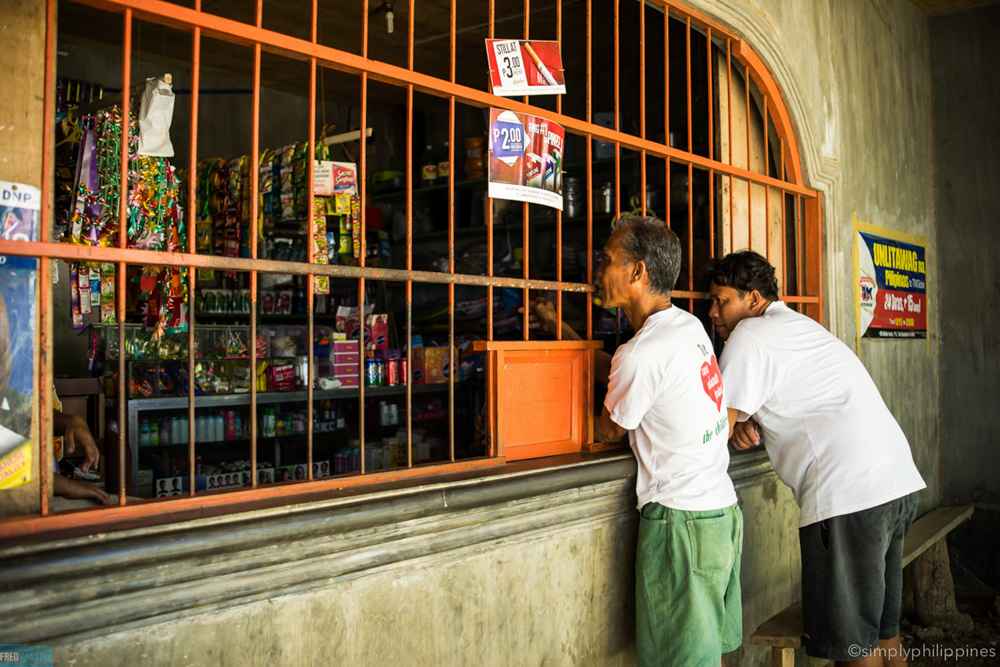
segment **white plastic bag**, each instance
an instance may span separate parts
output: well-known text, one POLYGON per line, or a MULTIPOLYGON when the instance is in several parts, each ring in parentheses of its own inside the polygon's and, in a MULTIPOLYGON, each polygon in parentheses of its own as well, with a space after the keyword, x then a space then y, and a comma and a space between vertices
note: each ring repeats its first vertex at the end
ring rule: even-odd
POLYGON ((161 78, 148 78, 146 82, 145 90, 142 94, 139 115, 139 155, 161 157, 173 157, 174 153, 169 134, 174 106, 174 96, 171 85, 161 78))

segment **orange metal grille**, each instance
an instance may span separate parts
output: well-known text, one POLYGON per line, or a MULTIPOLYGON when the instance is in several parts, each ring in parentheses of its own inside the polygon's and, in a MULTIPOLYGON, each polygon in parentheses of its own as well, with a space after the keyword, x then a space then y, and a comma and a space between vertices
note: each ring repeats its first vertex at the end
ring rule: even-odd
MULTIPOLYGON (((698 283, 694 254, 707 248, 708 258, 749 245, 779 265, 784 298, 817 319, 821 318, 820 249, 820 203, 817 193, 803 182, 795 136, 778 90, 766 68, 748 46, 727 28, 671 0, 649 0, 637 9, 617 1, 554 2, 555 40, 585 44, 585 70, 567 78, 585 98, 576 113, 565 113, 563 95, 550 104, 544 100, 501 98, 458 81, 458 0, 448 0, 448 77, 435 77, 415 67, 416 17, 421 7, 443 8, 444 0, 412 0, 397 7, 406 17, 406 66, 369 57, 372 6, 359 0, 361 41, 359 54, 319 43, 319 0, 311 0, 308 40, 264 27, 264 1, 256 0, 251 23, 203 11, 201 0, 190 6, 163 0, 63 0, 62 6, 81 5, 122 16, 123 128, 127 123, 134 31, 139 20, 187 33, 192 36, 188 211, 190 231, 184 253, 128 249, 122 232, 118 248, 88 248, 51 242, 52 207, 43 207, 39 243, 0 242, 0 254, 117 264, 118 293, 124 294, 126 265, 186 266, 189 295, 195 295, 197 269, 247 272, 254 301, 260 272, 356 280, 359 312, 363 312, 367 280, 405 283, 406 338, 411 339, 413 285, 446 285, 451 366, 454 370, 456 286, 484 287, 488 302, 486 335, 492 341, 494 288, 517 288, 526 304, 532 290, 555 290, 557 314, 563 319, 564 293, 586 296, 586 340, 594 338, 592 292, 595 237, 595 142, 613 146, 614 209, 628 209, 622 187, 623 169, 638 173, 638 208, 645 215, 652 171, 661 172, 665 218, 686 240, 687 261, 674 297, 693 311, 707 301, 705 286, 698 283), (316 145, 317 72, 334 70, 359 77, 360 128, 367 127, 371 85, 391 85, 406 95, 405 268, 365 266, 366 219, 362 205, 359 266, 316 264, 310 242, 307 263, 260 258, 256 232, 251 235, 250 258, 197 254, 194 230, 196 201, 202 41, 207 38, 252 48, 252 122, 250 156, 259 156, 262 62, 264 52, 309 64, 309 156, 316 145), (456 142, 456 103, 481 108, 498 107, 545 117, 582 139, 586 190, 586 261, 579 281, 564 280, 563 240, 567 232, 562 212, 555 212, 555 279, 532 278, 529 204, 523 204, 522 247, 524 256, 521 278, 494 275, 493 201, 487 202, 486 225, 487 264, 484 276, 456 272, 456 164, 447 180, 447 273, 414 270, 414 94, 427 95, 447 101, 449 145, 456 142), (594 123, 595 88, 610 65, 611 89, 611 127, 594 123), (663 136, 649 137, 651 90, 662 94, 663 136), (622 68, 638 69, 637 102, 623 100, 622 68), (565 19, 582 15, 585 34, 564 34, 565 19), (695 125, 707 123, 707 144, 696 147, 695 125), (663 44, 662 53, 647 55, 646 42, 663 44), (696 197, 704 195, 703 213, 696 211, 696 197), (623 128, 624 113, 639 121, 623 128), (625 22, 624 9, 639 15, 625 22), (684 108, 676 107, 678 84, 684 108), (638 33, 622 34, 637 22, 638 33), (637 41, 638 55, 626 49, 637 41), (612 26, 603 21, 611 8, 612 26), (708 92, 696 100, 695 89, 708 92), (608 59, 607 35, 613 45, 608 59)), ((362 454, 359 480, 314 481, 303 485, 259 487, 254 473, 251 490, 195 498, 195 403, 193 380, 188 393, 190 497, 169 502, 125 504, 125 439, 120 437, 118 488, 121 508, 82 514, 50 514, 48 499, 51 478, 48 447, 40 447, 41 515, 0 523, 0 533, 13 536, 76 527, 169 521, 206 512, 241 509, 275 501, 292 501, 328 489, 427 474, 411 459, 412 419, 406 419, 407 459, 403 469, 381 473, 366 470, 362 454)), ((51 193, 57 0, 47 0, 45 156, 43 182, 51 193)), ((50 263, 40 262, 41 370, 36 386, 51 386, 52 333, 50 263)), ((455 455, 455 372, 448 383, 450 457, 439 469, 458 471, 499 465, 500 457, 460 461, 455 455)), ((257 388, 250 382, 251 470, 257 465, 257 388)), ((51 441, 50 400, 42 390, 39 401, 42 443, 51 441)), ((250 221, 258 221, 259 170, 250 168, 250 221)), ((488 38, 497 35, 497 0, 490 0, 485 10, 488 38)), ((365 441, 365 385, 360 382, 358 427, 362 449, 365 441)), ((125 303, 118 299, 118 350, 125 350, 125 303)), ((124 355, 119 355, 117 396, 128 396, 124 355)), ((526 40, 535 10, 523 0, 521 33, 526 40)), ((128 192, 127 142, 122 143, 121 191, 128 192)), ((314 334, 312 279, 307 284, 309 339, 314 334)), ((365 202, 365 150, 358 157, 360 197, 365 202)), ((308 381, 307 421, 313 423, 313 388, 308 381)), ((195 315, 192 307, 187 349, 193 352, 195 315)), ((126 424, 125 400, 118 400, 118 425, 126 424)), ((126 229, 126 197, 122 197, 119 229, 126 229)), ((525 307, 521 337, 529 340, 528 313, 525 307)), ((313 439, 311 427, 307 436, 311 480, 313 439)), ((412 383, 406 383, 407 414, 412 408, 412 383)), ((194 353, 188 353, 188 378, 194 378, 194 353)), ((312 163, 309 159, 309 203, 312 211, 312 163)), ((257 322, 250 316, 251 341, 256 340, 257 322)), ((512 23, 504 20, 502 29, 509 35, 512 23)), ((315 364, 310 344, 309 367, 315 364)), ((506 12, 517 3, 504 2, 506 12)))

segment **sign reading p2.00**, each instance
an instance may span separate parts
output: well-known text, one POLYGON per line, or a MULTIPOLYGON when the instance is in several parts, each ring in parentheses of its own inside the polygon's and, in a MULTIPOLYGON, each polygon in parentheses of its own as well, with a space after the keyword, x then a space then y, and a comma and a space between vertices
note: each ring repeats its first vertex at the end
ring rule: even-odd
POLYGON ((862 232, 858 232, 858 249, 861 310, 861 330, 863 336, 878 338, 926 338, 927 309, 925 247, 862 232))

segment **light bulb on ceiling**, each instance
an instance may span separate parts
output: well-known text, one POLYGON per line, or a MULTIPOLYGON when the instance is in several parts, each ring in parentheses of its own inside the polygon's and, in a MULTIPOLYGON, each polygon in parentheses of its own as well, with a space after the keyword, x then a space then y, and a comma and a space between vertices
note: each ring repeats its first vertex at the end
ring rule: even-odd
POLYGON ((386 16, 387 31, 390 35, 393 31, 394 27, 393 23, 394 21, 394 14, 393 9, 391 3, 387 3, 384 5, 386 16))

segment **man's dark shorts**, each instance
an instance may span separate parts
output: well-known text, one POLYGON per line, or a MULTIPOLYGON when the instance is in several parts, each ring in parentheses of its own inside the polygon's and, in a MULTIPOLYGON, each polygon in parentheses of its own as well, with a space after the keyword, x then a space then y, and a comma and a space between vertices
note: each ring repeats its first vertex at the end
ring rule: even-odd
POLYGON ((916 513, 916 492, 882 505, 850 514, 835 517, 799 528, 802 563, 803 615, 807 652, 810 656, 832 660, 846 661, 857 659, 876 647, 880 639, 890 639, 898 635, 901 606, 903 541, 916 513))

